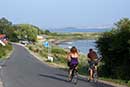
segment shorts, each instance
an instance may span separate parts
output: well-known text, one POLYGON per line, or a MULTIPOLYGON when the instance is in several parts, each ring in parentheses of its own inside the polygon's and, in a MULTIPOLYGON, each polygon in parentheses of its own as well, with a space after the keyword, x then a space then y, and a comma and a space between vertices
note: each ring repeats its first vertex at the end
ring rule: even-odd
POLYGON ((71 69, 75 68, 78 64, 78 60, 74 58, 71 58, 71 61, 68 61, 67 65, 68 65, 70 69, 71 69))
POLYGON ((89 65, 89 68, 92 69, 97 65, 96 62, 97 61, 88 61, 89 65))

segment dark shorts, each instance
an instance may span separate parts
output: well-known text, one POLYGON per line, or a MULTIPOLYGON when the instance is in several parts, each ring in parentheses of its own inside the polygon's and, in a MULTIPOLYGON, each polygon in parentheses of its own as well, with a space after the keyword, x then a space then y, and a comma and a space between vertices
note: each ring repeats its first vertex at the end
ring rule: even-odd
POLYGON ((97 61, 88 61, 89 65, 89 68, 92 69, 97 65, 96 62, 97 61))

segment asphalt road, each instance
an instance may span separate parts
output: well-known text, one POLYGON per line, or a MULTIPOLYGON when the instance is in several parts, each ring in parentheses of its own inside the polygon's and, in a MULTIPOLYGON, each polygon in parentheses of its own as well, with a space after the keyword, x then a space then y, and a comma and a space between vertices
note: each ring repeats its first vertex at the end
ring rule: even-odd
POLYGON ((85 78, 79 78, 78 84, 76 85, 75 85, 72 83, 66 81, 67 79, 67 72, 59 69, 57 68, 50 67, 46 64, 45 64, 38 60, 32 55, 23 47, 18 45, 14 45, 14 51, 13 53, 10 57, 5 63, 1 71, 1 75, 4 86, 5 87, 113 87, 108 85, 100 83, 91 83, 86 81, 85 78))

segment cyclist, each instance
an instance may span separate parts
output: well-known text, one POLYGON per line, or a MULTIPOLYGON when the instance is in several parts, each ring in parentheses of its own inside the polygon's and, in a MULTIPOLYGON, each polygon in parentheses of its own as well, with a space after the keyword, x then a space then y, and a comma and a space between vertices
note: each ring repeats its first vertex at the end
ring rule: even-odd
POLYGON ((89 49, 89 53, 87 54, 89 66, 89 76, 90 74, 88 81, 92 81, 93 79, 93 68, 96 69, 97 69, 96 62, 97 56, 96 52, 92 49, 89 49), (93 67, 93 65, 94 65, 94 66, 93 67))
POLYGON ((75 68, 77 70, 78 61, 79 55, 79 54, 76 47, 73 46, 70 50, 70 51, 67 56, 68 66, 69 66, 68 75, 68 81, 71 81, 71 76, 73 68, 75 68))

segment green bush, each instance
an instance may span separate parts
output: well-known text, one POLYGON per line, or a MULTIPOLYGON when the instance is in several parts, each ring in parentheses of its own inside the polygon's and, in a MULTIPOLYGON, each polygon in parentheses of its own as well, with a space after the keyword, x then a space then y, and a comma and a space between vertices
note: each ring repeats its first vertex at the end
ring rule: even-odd
POLYGON ((83 75, 88 75, 88 66, 83 64, 84 63, 79 63, 78 68, 78 72, 83 75))
POLYGON ((130 67, 129 69, 130 63, 129 64, 130 58, 130 20, 126 18, 125 18, 123 19, 122 19, 114 25, 116 25, 116 26, 112 31, 103 33, 101 37, 97 40, 97 47, 99 51, 99 53, 103 56, 103 60, 104 64, 100 70, 101 75, 106 77, 110 77, 114 79, 129 80, 130 78, 130 67))
POLYGON ((1 58, 7 55, 12 49, 12 48, 11 44, 9 44, 5 46, 1 46, 0 44, 0 58, 1 58))
POLYGON ((130 81, 129 79, 128 83, 127 83, 129 87, 130 87, 130 81))
POLYGON ((42 57, 47 58, 48 56, 48 54, 46 53, 47 52, 41 51, 39 52, 42 57))
POLYGON ((33 46, 30 45, 28 46, 29 50, 33 51, 31 50, 33 50, 33 46))
POLYGON ((59 54, 66 55, 68 53, 65 51, 63 50, 65 49, 53 47, 52 49, 52 53, 55 54, 59 54))
POLYGON ((1 58, 6 55, 5 52, 6 51, 0 51, 0 58, 1 58))

